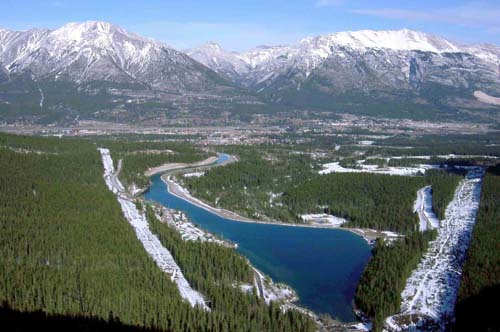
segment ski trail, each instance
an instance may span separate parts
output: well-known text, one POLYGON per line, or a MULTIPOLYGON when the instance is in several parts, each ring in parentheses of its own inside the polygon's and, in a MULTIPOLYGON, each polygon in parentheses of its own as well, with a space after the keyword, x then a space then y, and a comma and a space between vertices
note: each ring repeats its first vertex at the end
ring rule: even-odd
POLYGON ((170 275, 172 280, 178 287, 181 297, 185 299, 194 307, 198 305, 205 310, 210 311, 209 307, 206 304, 202 294, 192 289, 170 252, 163 246, 157 236, 152 233, 150 229, 144 213, 138 210, 133 200, 129 198, 117 175, 121 169, 121 159, 118 164, 118 169, 115 173, 113 162, 108 149, 100 148, 99 149, 104 167, 104 176, 105 182, 108 187, 116 196, 125 217, 134 229, 138 238, 147 252, 153 259, 160 269, 170 275))
POLYGON ((436 215, 433 210, 432 201, 432 191, 431 186, 426 186, 417 191, 417 198, 414 205, 414 212, 418 214, 419 220, 419 225, 420 231, 424 231, 428 229, 434 229, 439 227, 439 221, 436 215))
POLYGON ((428 250, 424 255, 419 264, 408 279, 405 288, 401 294, 402 301, 400 314, 388 318, 386 322, 391 331, 400 331, 407 330, 410 326, 397 325, 397 316, 411 315, 420 316, 424 320, 431 320, 439 326, 440 331, 445 331, 447 322, 454 317, 454 308, 460 283, 461 271, 469 245, 473 228, 476 218, 480 199, 482 180, 485 171, 481 168, 471 169, 466 177, 457 187, 453 199, 449 204, 445 213, 445 219, 441 221, 436 239, 430 242, 428 250))

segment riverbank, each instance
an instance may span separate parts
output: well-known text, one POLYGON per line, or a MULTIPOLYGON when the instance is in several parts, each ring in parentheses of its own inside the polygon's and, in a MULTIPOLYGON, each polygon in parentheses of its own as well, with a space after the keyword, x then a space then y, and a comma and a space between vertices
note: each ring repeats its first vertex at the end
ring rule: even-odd
MULTIPOLYGON (((357 278, 361 272, 360 266, 364 266, 370 255, 370 250, 362 236, 363 229, 357 234, 346 229, 342 232, 338 232, 339 228, 322 225, 298 225, 248 220, 230 211, 226 211, 229 215, 220 216, 220 210, 193 197, 187 199, 184 195, 191 196, 183 186, 177 183, 177 178, 186 171, 177 169, 161 176, 157 174, 151 178, 151 185, 144 198, 149 201, 156 202, 172 209, 184 211, 192 222, 199 227, 238 244, 238 250, 260 270, 269 275, 265 280, 278 280, 277 285, 285 284, 296 290, 299 300, 294 303, 292 298, 284 299, 281 305, 283 310, 296 309, 305 313, 310 310, 311 317, 317 317, 315 313, 327 313, 350 324, 332 320, 325 316, 316 319, 323 322, 319 331, 331 331, 334 326, 338 329, 358 324, 352 308, 351 300, 345 301, 345 294, 353 294, 357 278), (338 255, 329 255, 324 253, 338 253, 338 255)), ((252 285, 241 285, 244 292, 252 285)), ((217 165, 228 156, 222 155, 217 165)), ((370 234, 371 230, 364 231, 370 234)))
POLYGON ((114 165, 109 150, 104 148, 99 148, 104 169, 103 177, 108 188, 115 195, 122 210, 124 216, 134 230, 138 239, 141 243, 147 253, 161 270, 169 275, 171 279, 176 285, 182 298, 186 300, 193 307, 199 306, 205 310, 210 312, 210 308, 206 305, 205 300, 202 294, 192 288, 184 276, 181 269, 174 259, 170 251, 163 246, 158 237, 153 234, 149 228, 149 224, 143 211, 138 209, 133 199, 131 199, 118 177, 122 164, 120 159, 117 170, 114 169, 114 165))
POLYGON ((199 162, 189 164, 185 163, 166 163, 162 165, 155 167, 150 168, 144 172, 144 175, 148 177, 161 173, 188 168, 193 168, 207 166, 214 164, 217 162, 218 157, 213 156, 199 162))
POLYGON ((385 238, 383 239, 399 237, 398 235, 392 232, 384 232, 371 229, 340 227, 334 225, 321 223, 300 224, 294 223, 289 223, 274 221, 269 221, 257 220, 245 217, 228 210, 214 207, 191 195, 188 191, 172 178, 171 174, 165 174, 160 177, 166 185, 168 192, 179 198, 187 201, 218 216, 234 221, 261 224, 276 225, 294 227, 303 227, 329 229, 337 229, 351 232, 361 237, 371 245, 372 245, 377 238, 385 238))

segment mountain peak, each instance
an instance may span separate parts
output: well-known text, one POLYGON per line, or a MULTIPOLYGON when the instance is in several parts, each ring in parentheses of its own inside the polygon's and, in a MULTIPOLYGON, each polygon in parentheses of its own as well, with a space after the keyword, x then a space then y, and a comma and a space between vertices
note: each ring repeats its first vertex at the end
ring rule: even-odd
POLYGON ((458 46, 450 42, 443 38, 437 37, 423 32, 405 29, 399 30, 366 30, 339 32, 323 35, 316 37, 311 37, 303 39, 300 43, 307 45, 328 43, 359 50, 366 49, 389 49, 399 51, 408 51, 413 50, 438 53, 447 52, 453 52, 459 50, 458 46))
POLYGON ((205 43, 200 46, 201 47, 208 47, 219 50, 222 50, 222 48, 219 43, 218 43, 214 41, 209 41, 205 43))
POLYGON ((167 47, 167 45, 151 39, 143 37, 134 33, 129 32, 117 25, 108 22, 100 21, 86 21, 84 22, 71 22, 51 32, 52 37, 74 43, 78 43, 85 41, 95 43, 102 45, 109 45, 115 38, 135 40, 141 42, 150 43, 167 47))

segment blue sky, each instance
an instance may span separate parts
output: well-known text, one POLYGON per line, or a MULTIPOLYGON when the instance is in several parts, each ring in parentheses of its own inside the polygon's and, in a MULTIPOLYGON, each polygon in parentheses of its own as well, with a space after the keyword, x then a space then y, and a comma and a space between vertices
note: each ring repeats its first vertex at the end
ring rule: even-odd
POLYGON ((297 42, 303 37, 339 31, 367 29, 395 29, 408 28, 432 33, 459 42, 485 42, 500 45, 500 0, 471 1, 429 0, 414 1, 400 0, 396 1, 356 0, 248 0, 201 1, 183 0, 177 1, 145 0, 141 1, 115 0, 88 0, 82 1, 60 0, 0 0, 0 27, 9 29, 24 30, 34 27, 56 28, 68 22, 92 20, 100 20, 112 22, 134 32, 163 41, 179 49, 189 48, 210 40, 218 41, 226 49, 241 51, 261 44, 285 44, 297 42))

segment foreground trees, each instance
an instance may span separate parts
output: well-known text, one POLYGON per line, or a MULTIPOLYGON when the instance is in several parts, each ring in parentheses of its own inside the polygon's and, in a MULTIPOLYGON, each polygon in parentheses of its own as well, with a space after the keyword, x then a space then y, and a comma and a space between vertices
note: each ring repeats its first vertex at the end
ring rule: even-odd
POLYGON ((427 250, 428 244, 436 235, 435 231, 427 231, 422 233, 418 232, 414 232, 408 235, 402 240, 397 240, 392 244, 388 245, 382 240, 377 241, 374 249, 373 256, 364 271, 359 282, 356 292, 355 299, 356 306, 360 309, 367 315, 372 318, 374 331, 380 331, 382 327, 385 318, 399 311, 401 302, 401 293, 405 286, 406 282, 412 271, 418 264, 422 256, 427 250))
POLYGON ((167 331, 314 331, 314 326, 310 319, 295 312, 282 313, 277 305, 266 306, 253 294, 244 294, 229 285, 229 280, 249 281, 249 269, 243 265, 244 260, 235 253, 197 243, 182 246, 172 233, 169 246, 175 253, 189 277, 213 304, 214 310, 209 312, 194 308, 182 300, 176 287, 146 253, 131 227, 124 218, 115 196, 105 186, 102 176, 103 168, 96 145, 87 141, 0 135, 0 287, 0 302, 17 312, 22 311, 33 312, 41 309, 44 313, 118 321, 130 326, 153 327, 167 331), (226 266, 219 265, 227 259, 226 266))

